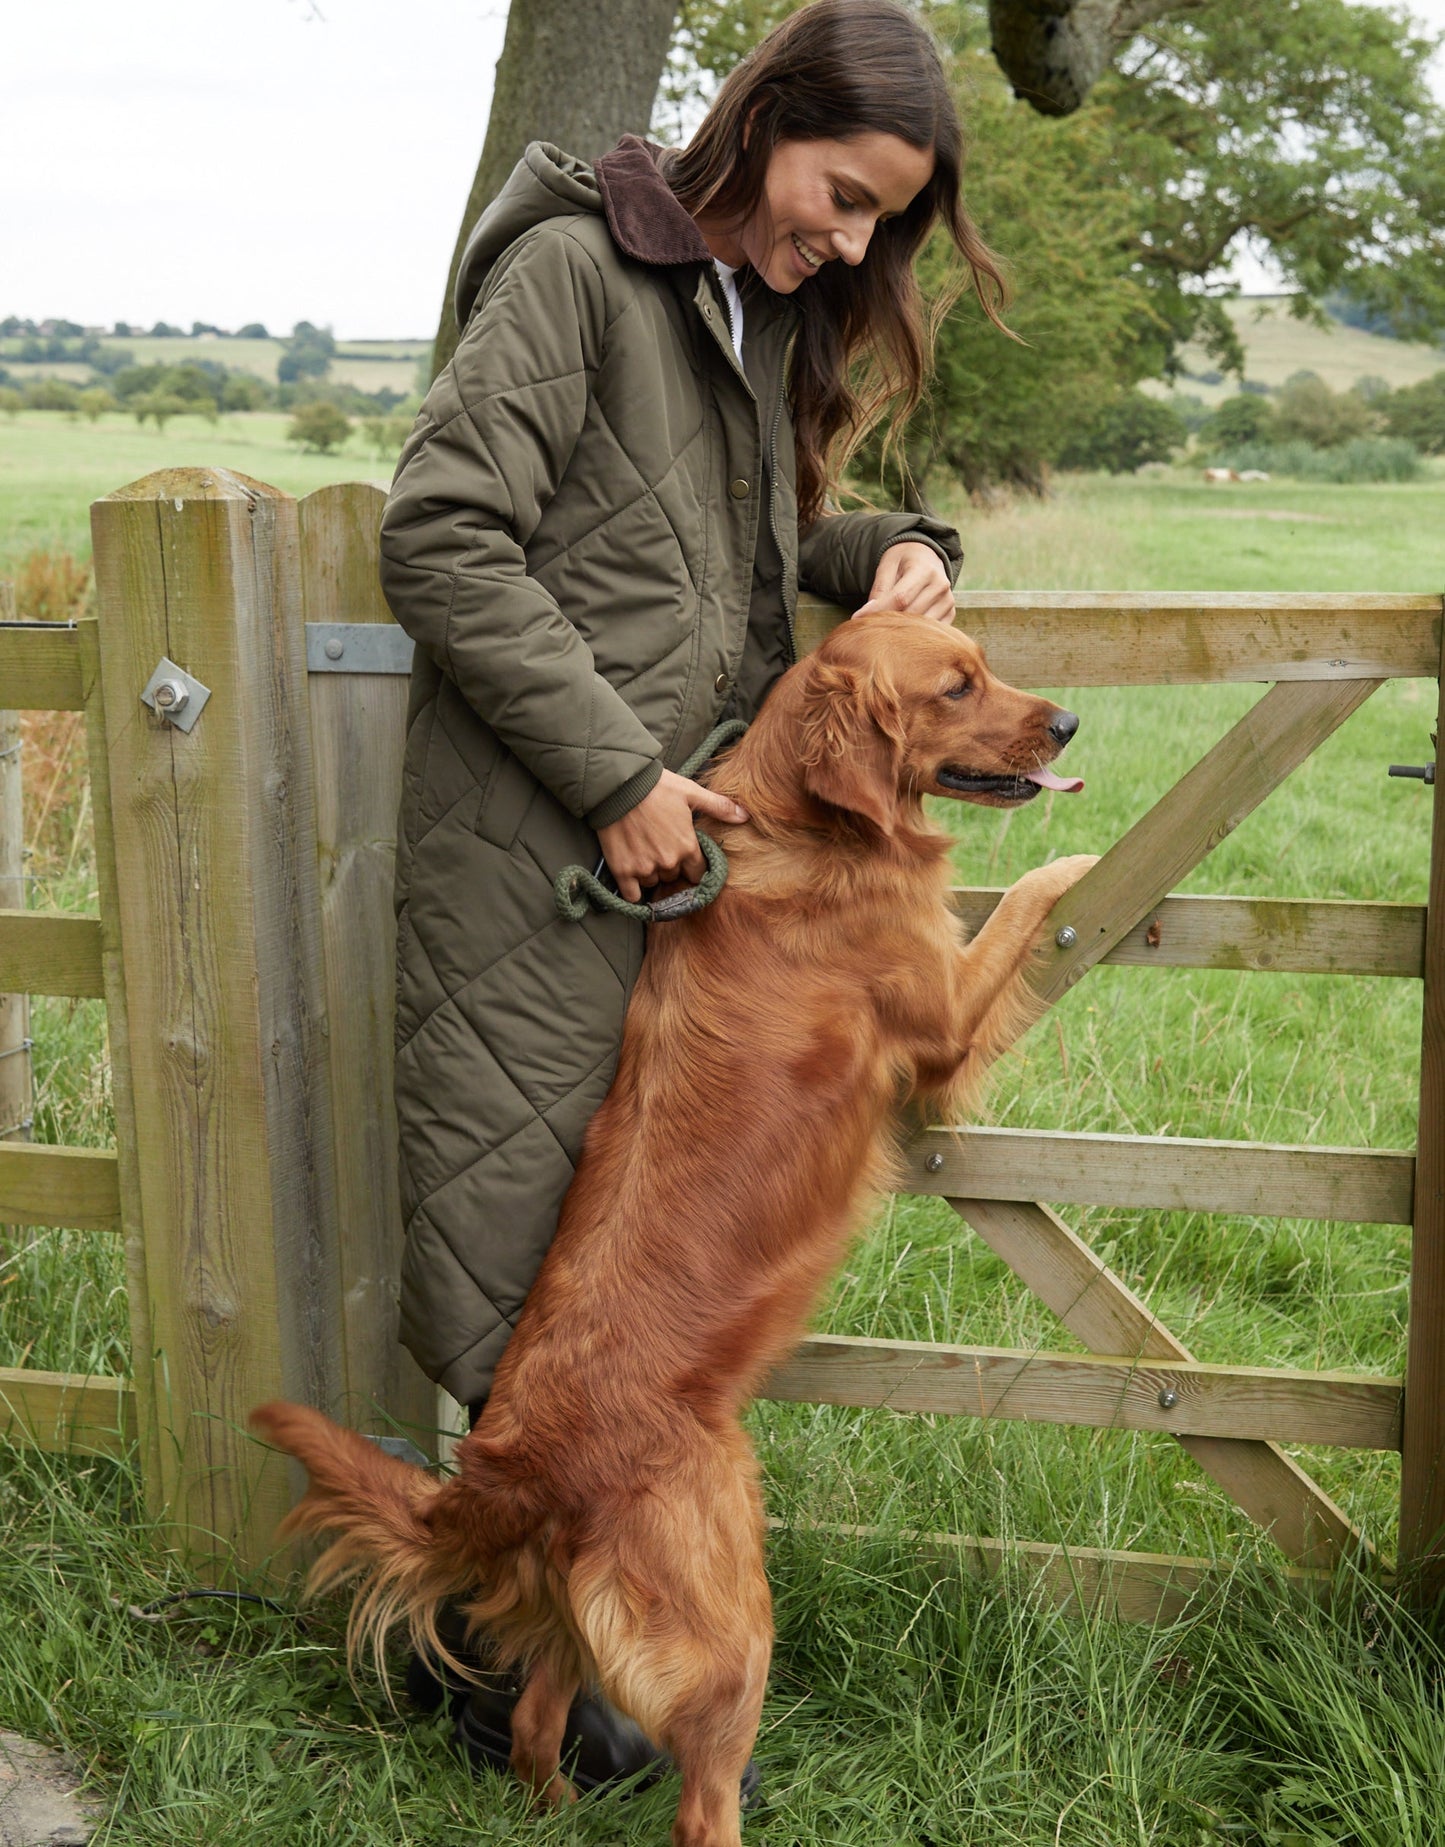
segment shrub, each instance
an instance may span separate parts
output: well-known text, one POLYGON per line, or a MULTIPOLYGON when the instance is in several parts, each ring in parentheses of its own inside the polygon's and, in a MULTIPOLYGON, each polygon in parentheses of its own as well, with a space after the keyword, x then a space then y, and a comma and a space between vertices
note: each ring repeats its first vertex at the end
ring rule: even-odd
POLYGON ((254 375, 236 371, 228 376, 221 397, 221 408, 227 411, 250 411, 262 408, 269 402, 272 394, 264 381, 254 375))
POLYGON ((390 460, 395 458, 409 435, 413 420, 405 416, 375 416, 364 419, 362 428, 373 451, 379 459, 390 460))
POLYGON ((118 407, 110 392, 102 387, 94 386, 80 392, 78 399, 78 409, 90 422, 95 423, 101 415, 113 411, 118 407))
POLYGON ((320 401, 300 406, 287 433, 287 441, 300 442, 309 453, 328 453, 346 439, 352 427, 349 419, 332 404, 320 401))
POLYGON ((1222 402, 1200 429, 1201 440, 1209 447, 1219 449, 1268 440, 1274 424, 1274 412, 1268 403, 1258 395, 1242 393, 1222 402))
POLYGON ((1335 393, 1314 373, 1297 373, 1280 389, 1275 410, 1275 434, 1284 442, 1297 440, 1318 448, 1333 447, 1370 434, 1377 422, 1365 400, 1353 392, 1335 393))
POLYGON ((1179 413, 1169 405, 1132 390, 1105 404, 1066 445, 1059 456, 1060 468, 1102 469, 1115 474, 1129 473, 1148 463, 1167 462, 1173 451, 1186 443, 1189 431, 1179 413))
POLYGON ((76 387, 64 380, 48 378, 35 381, 25 387, 24 400, 26 408, 32 409, 74 412, 78 407, 79 393, 76 387))
POLYGON ((1445 454, 1445 369, 1416 384, 1391 393, 1381 406, 1387 431, 1391 436, 1405 439, 1427 454, 1445 454))
POLYGON ((1318 448, 1300 441, 1246 444, 1219 453, 1218 462, 1239 471, 1254 470, 1306 480, 1345 484, 1413 480, 1420 473, 1420 455, 1412 444, 1394 437, 1361 437, 1332 448, 1318 448))
POLYGON ((8 386, 0 386, 0 412, 11 418, 15 417, 23 406, 24 400, 20 391, 8 386))
POLYGON ((130 407, 141 425, 149 418, 155 422, 158 430, 163 431, 166 422, 173 416, 201 408, 170 392, 156 391, 134 396, 130 401, 130 407))

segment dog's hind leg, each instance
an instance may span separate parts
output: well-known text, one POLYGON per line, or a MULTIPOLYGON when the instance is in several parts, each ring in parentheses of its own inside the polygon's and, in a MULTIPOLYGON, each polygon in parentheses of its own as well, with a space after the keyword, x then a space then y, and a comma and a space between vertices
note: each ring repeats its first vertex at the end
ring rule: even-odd
POLYGON ((707 1438, 670 1480, 660 1480, 610 1526, 607 1548, 576 1558, 568 1587, 578 1628, 597 1666, 604 1692, 671 1754, 684 1782, 672 1838, 674 1847, 740 1847, 740 1785, 757 1734, 772 1643, 771 1607, 762 1554, 762 1524, 750 1457, 740 1431, 734 1440, 707 1438))
POLYGON ((511 1718, 512 1746, 510 1762, 513 1772, 541 1804, 557 1807, 576 1799, 576 1792, 561 1770, 561 1748, 569 1710, 580 1683, 575 1675, 563 1675, 543 1657, 532 1667, 511 1718))

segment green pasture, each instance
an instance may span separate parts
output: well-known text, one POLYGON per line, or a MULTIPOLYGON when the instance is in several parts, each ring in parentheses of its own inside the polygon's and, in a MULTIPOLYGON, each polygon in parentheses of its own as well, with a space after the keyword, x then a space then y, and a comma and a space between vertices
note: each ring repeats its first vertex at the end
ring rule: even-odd
MULTIPOLYGON (((1390 1598, 1346 1571, 1334 1605, 1311 1604, 1282 1581, 1268 1543, 1168 1438, 767 1403, 751 1413, 772 1512, 787 1523, 771 1545, 780 1639, 759 1751, 767 1797, 744 1839, 773 1847, 1432 1847, 1445 1829, 1442 1655, 1390 1598), (1171 1628, 1148 1630, 1055 1616, 1015 1585, 936 1580, 918 1566, 907 1528, 1192 1554, 1229 1563, 1229 1592, 1171 1628), (854 1543, 805 1530, 816 1521, 873 1525, 880 1537, 854 1543)), ((502 1780, 470 1778, 448 1758, 444 1728, 391 1708, 375 1680, 345 1681, 338 1603, 298 1616, 293 1586, 279 1610, 189 1603, 168 1623, 139 1622, 126 1611, 193 1581, 144 1522, 131 1469, 15 1453, 0 1465, 0 1721, 72 1749, 113 1807, 98 1843, 245 1843, 655 1843, 666 1838, 676 1786, 535 1820, 502 1780)), ((1000 1067, 984 1114, 1007 1125, 1403 1148, 1414 1142, 1420 993, 1401 980, 1096 969, 1000 1067)), ((1053 500, 979 512, 959 504, 973 588, 1432 590, 1445 583, 1445 478, 1405 486, 1212 488, 1178 472, 1144 480, 1063 479, 1053 500)), ((1064 1215, 1205 1361, 1399 1373, 1407 1307, 1407 1229, 1071 1208, 1064 1215)), ((1186 882, 1190 891, 1422 901, 1427 878, 1429 792, 1385 777, 1389 761, 1424 762, 1437 709, 1433 682, 1386 685, 1186 882)), ((1001 883, 1055 854, 1103 850, 1250 706, 1260 688, 1054 689, 1083 719, 1068 760, 1088 786, 1010 814, 940 803, 963 883, 1001 883)), ((185 461, 237 467, 298 492, 338 476, 387 472, 361 455, 305 459, 283 444, 279 417, 153 429, 25 416, 0 428, 0 542, 12 557, 41 542, 84 546, 86 499, 157 465, 185 461)), ((833 1332, 1060 1350, 1077 1346, 941 1201, 889 1200, 836 1279, 817 1325, 833 1332)), ((0 1258, 0 1364, 123 1371, 128 1341, 119 1253, 79 1234, 23 1232, 0 1258)), ((99 1006, 36 1003, 38 1123, 44 1139, 101 1142, 113 1134, 99 1006)), ((1387 1453, 1295 1450, 1387 1558, 1393 1551, 1399 1462, 1387 1453)), ((95 900, 81 795, 36 837, 36 901, 87 910, 95 900)))

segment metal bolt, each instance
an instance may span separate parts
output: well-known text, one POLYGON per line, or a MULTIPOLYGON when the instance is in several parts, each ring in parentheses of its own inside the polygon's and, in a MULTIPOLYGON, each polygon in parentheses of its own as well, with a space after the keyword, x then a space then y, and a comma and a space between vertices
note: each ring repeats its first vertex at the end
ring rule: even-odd
POLYGON ((1165 1388, 1158 1393, 1158 1405, 1166 1411, 1172 1409, 1178 1402, 1178 1393, 1170 1388, 1165 1388))
POLYGON ((165 715, 182 711, 189 702, 189 690, 182 682, 168 679, 162 681, 155 687, 153 695, 156 708, 165 715))
POLYGON ((938 1152, 932 1152, 926 1158, 924 1164, 927 1171, 931 1173, 939 1173, 944 1167, 944 1156, 938 1152))
POLYGON ((344 652, 344 642, 334 637, 326 641, 324 651, 327 658, 331 660, 339 660, 344 652))
POLYGON ((1077 933, 1072 926, 1064 925, 1056 933, 1055 939, 1056 945, 1062 949, 1069 949, 1077 943, 1077 933))

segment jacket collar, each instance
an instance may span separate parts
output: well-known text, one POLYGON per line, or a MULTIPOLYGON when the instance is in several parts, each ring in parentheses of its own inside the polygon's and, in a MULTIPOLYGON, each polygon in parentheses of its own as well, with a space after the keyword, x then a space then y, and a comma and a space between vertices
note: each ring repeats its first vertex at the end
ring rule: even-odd
POLYGON ((711 263, 711 251, 696 224, 667 185, 657 164, 663 149, 635 135, 623 135, 616 148, 596 161, 594 171, 612 237, 623 253, 637 261, 659 265, 711 263))

